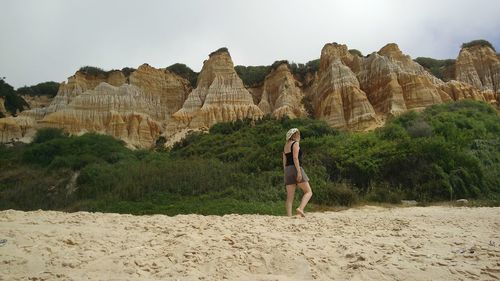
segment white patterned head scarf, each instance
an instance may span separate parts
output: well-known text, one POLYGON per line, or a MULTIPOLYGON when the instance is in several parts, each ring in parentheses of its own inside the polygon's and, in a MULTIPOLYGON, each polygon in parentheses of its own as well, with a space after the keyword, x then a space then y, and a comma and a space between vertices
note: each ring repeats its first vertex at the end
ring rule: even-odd
POLYGON ((289 130, 286 134, 286 140, 288 141, 295 133, 299 131, 297 128, 293 128, 289 130))

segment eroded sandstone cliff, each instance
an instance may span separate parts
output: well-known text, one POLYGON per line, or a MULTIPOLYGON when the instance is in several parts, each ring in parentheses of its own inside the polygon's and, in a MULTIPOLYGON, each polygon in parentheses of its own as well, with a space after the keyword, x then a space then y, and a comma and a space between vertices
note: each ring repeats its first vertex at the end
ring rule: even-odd
POLYGON ((318 78, 314 83, 312 92, 314 109, 316 117, 324 120, 333 127, 341 128, 364 129, 374 126, 379 122, 365 92, 361 88, 355 74, 348 65, 350 65, 355 68, 355 60, 352 55, 348 52, 347 46, 336 44, 326 44, 322 49, 318 74, 318 78))
POLYGON ((302 102, 304 95, 298 85, 298 83, 293 76, 287 63, 281 63, 266 76, 262 89, 262 93, 260 101, 258 105, 264 114, 270 114, 275 117, 279 118, 286 116, 293 118, 300 117, 304 117, 307 115, 302 102))
MULTIPOLYGON (((247 90, 235 71, 232 59, 227 49, 221 49, 209 55, 198 77, 196 89, 192 89, 187 80, 169 71, 144 64, 132 72, 114 71, 94 74, 78 71, 60 86, 58 93, 48 106, 44 100, 37 105, 43 106, 20 112, 19 117, 0 118, 0 142, 17 140, 28 141, 38 127, 60 127, 73 134, 96 132, 112 135, 135 147, 151 147, 160 135, 175 139, 191 130, 206 130, 215 123, 247 118, 258 119, 267 113, 276 116, 303 117, 307 115, 306 110, 316 118, 323 119, 333 127, 357 130, 365 130, 380 126, 388 116, 399 114, 408 110, 420 110, 430 105, 462 99, 474 99, 498 104, 500 81, 500 59, 491 48, 483 46, 464 47, 448 74, 450 81, 445 82, 432 75, 392 43, 365 57, 351 54, 346 45, 328 43, 322 49, 318 72, 306 73, 304 77, 296 78, 287 63, 276 64, 260 86, 247 90)), ((39 101, 32 101, 32 106, 36 106, 39 101)))
POLYGON ((209 59, 205 61, 198 78, 197 87, 188 96, 181 109, 173 114, 171 120, 168 125, 168 130, 169 134, 187 128, 208 128, 218 122, 232 121, 246 118, 257 119, 263 117, 263 112, 254 104, 252 96, 244 86, 242 81, 235 72, 233 63, 228 50, 220 50, 210 54, 209 59))
POLYGON ((408 56, 403 54, 396 44, 392 43, 383 47, 379 52, 370 54, 367 58, 358 58, 360 67, 357 74, 361 87, 366 93, 377 114, 388 115, 395 115, 410 109, 422 109, 429 105, 441 103, 445 100, 451 100, 437 87, 444 83, 423 69, 424 68, 414 61, 408 56))
POLYGON ((487 46, 481 45, 476 45, 474 46, 462 48, 456 61, 455 68, 455 72, 456 80, 467 83, 485 92, 485 98, 490 102, 500 103, 500 60, 494 50, 487 46), (494 97, 493 101, 490 97, 494 97))
POLYGON ((124 140, 128 145, 136 147, 150 147, 163 130, 172 113, 180 109, 187 95, 191 89, 188 81, 177 75, 163 69, 157 69, 143 63, 137 70, 126 76, 122 71, 111 71, 106 73, 90 74, 79 70, 65 82, 62 83, 56 96, 48 106, 25 111, 20 114, 23 118, 14 118, 4 121, 4 126, 0 128, 3 135, 2 139, 24 139, 33 135, 32 131, 40 127, 55 127, 62 128, 73 134, 79 134, 87 132, 105 133, 124 140))
POLYGON ((79 134, 87 132, 95 132, 107 134, 123 140, 130 145, 138 147, 150 147, 159 135, 160 135, 162 124, 152 117, 156 112, 150 101, 144 93, 142 89, 134 85, 124 84, 118 87, 103 82, 92 90, 88 90, 73 98, 71 102, 62 109, 48 115, 43 118, 39 123, 45 127, 51 127, 62 128, 66 131, 73 134, 79 134))

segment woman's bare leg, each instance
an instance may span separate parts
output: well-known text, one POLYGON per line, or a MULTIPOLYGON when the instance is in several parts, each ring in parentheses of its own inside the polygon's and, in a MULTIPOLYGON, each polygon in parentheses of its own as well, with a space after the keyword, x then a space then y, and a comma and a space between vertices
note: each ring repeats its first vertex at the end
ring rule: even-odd
POLYGON ((296 209, 298 213, 302 216, 306 216, 304 214, 304 209, 312 196, 312 194, 313 194, 310 186, 308 182, 301 182, 303 183, 298 183, 298 185, 302 190, 304 193, 304 194, 301 200, 300 206, 296 209))
POLYGON ((285 205, 287 213, 287 216, 292 216, 292 206, 295 194, 296 185, 286 185, 287 195, 287 197, 285 205))

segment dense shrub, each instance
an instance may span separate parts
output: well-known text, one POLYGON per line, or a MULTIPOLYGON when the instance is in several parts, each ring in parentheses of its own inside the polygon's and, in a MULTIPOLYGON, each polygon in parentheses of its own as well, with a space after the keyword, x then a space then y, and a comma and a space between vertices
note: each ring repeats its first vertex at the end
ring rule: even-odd
POLYGON ((128 77, 135 71, 137 70, 134 68, 129 67, 125 67, 121 69, 121 72, 125 75, 123 76, 128 77))
POLYGON ((226 47, 222 47, 213 52, 209 54, 209 58, 210 57, 216 54, 225 52, 228 53, 229 53, 228 48, 226 47))
POLYGON ((168 70, 188 80, 193 88, 196 88, 197 82, 198 77, 199 73, 195 72, 190 68, 184 64, 178 63, 177 63, 165 68, 168 70))
POLYGON ((350 206, 355 205, 358 201, 358 195, 356 191, 352 187, 347 184, 343 182, 338 183, 336 182, 332 182, 325 186, 324 188, 314 189, 314 201, 324 205, 333 206, 350 206))
POLYGON ((288 60, 280 60, 276 61, 270 66, 240 66, 242 65, 235 66, 235 70, 244 83, 248 87, 257 87, 262 85, 264 81, 266 76, 272 71, 282 64, 287 64, 291 72, 295 77, 297 79, 302 82, 306 82, 305 79, 308 74, 313 74, 319 70, 319 59, 318 59, 307 62, 306 64, 298 63, 291 62, 290 64, 288 60))
MULTIPOLYGON (((0 78, 0 98, 4 98, 4 107, 11 115, 16 116, 18 112, 20 112, 29 107, 28 103, 20 96, 17 93, 12 86, 5 82, 4 78, 0 78)), ((2 113, 4 116, 6 115, 2 113)))
POLYGON ((17 93, 21 95, 34 96, 44 96, 53 97, 57 94, 59 87, 60 84, 56 82, 50 81, 49 82, 45 82, 32 86, 27 87, 29 86, 22 87, 17 89, 17 93))
POLYGON ((47 142, 54 139, 67 137, 67 135, 62 129, 56 128, 43 128, 38 130, 33 139, 33 143, 37 144, 40 143, 47 142))
POLYGON ((461 44, 461 48, 467 48, 475 46, 486 46, 490 48, 494 51, 496 52, 495 48, 493 46, 489 41, 480 39, 479 40, 475 40, 461 44))
POLYGON ((92 66, 83 66, 77 71, 84 73, 88 75, 96 75, 94 76, 102 75, 106 75, 109 73, 101 68, 92 66))
POLYGON ((436 59, 425 57, 418 57, 415 59, 415 63, 416 62, 422 66, 437 78, 444 80, 448 78, 445 74, 446 71, 455 64, 455 60, 453 59, 438 60, 436 59))
POLYGON ((358 50, 356 49, 349 49, 349 53, 351 53, 353 55, 360 56, 358 57, 363 57, 362 53, 358 50))
POLYGON ((60 168, 65 167, 77 170, 91 163, 103 161, 110 163, 114 163, 130 155, 130 151, 123 146, 123 142, 115 139, 109 136, 94 134, 88 134, 78 137, 72 136, 70 137, 61 135, 57 130, 42 130, 35 138, 35 142, 26 147, 23 153, 22 158, 25 163, 34 164, 42 166, 51 166, 55 168, 60 168))
POLYGON ((263 83, 265 78, 269 73, 271 69, 269 66, 245 66, 237 65, 234 69, 238 75, 242 80, 245 86, 250 87, 255 87, 259 86, 263 83))

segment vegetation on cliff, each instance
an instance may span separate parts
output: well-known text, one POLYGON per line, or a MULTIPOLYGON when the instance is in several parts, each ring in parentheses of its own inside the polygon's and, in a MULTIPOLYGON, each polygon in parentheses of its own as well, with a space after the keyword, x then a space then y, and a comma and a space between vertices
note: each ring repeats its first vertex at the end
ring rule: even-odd
MULTIPOLYGON (((5 78, 0 78, 0 96, 4 101, 4 106, 5 110, 9 112, 12 116, 16 116, 18 112, 20 112, 29 107, 28 103, 16 92, 12 86, 5 82, 5 78)), ((0 118, 6 117, 6 114, 0 111, 0 118)))
POLYGON ((238 75, 242 80, 246 87, 257 87, 262 86, 266 76, 274 70, 281 64, 287 64, 291 72, 295 77, 298 80, 303 83, 306 82, 306 78, 307 74, 313 74, 318 71, 319 67, 319 59, 318 59, 307 62, 306 64, 293 62, 291 63, 287 60, 281 60, 275 61, 272 65, 268 66, 245 66, 239 65, 235 66, 235 70, 238 75))
POLYGON ((234 68, 239 77, 241 78, 245 86, 250 87, 255 87, 262 86, 265 78, 269 73, 272 67, 268 66, 246 66, 238 65, 234 67, 234 68))
POLYGON ((481 39, 477 40, 475 40, 461 44, 461 48, 469 48, 475 46, 485 46, 490 48, 494 51, 496 52, 495 48, 494 47, 489 41, 481 39))
POLYGON ((362 52, 356 49, 349 49, 349 53, 353 55, 356 55, 360 57, 363 57, 362 53, 360 53, 362 52))
POLYGON ((40 83, 32 86, 27 86, 21 87, 17 89, 17 93, 21 95, 32 96, 42 96, 55 97, 58 91, 59 87, 60 84, 56 82, 51 81, 47 81, 47 82, 40 83))
POLYGON ((441 105, 431 106, 421 113, 409 112, 391 120, 383 127, 373 132, 357 133, 338 131, 317 120, 303 119, 274 119, 266 117, 259 121, 246 120, 214 125, 208 134, 193 133, 168 151, 142 150, 132 151, 126 148, 123 143, 108 136, 89 134, 81 136, 68 136, 56 129, 41 130, 32 144, 9 148, 0 146, 0 209, 12 208, 25 210, 40 209, 107 211, 141 214, 152 213, 178 214, 183 213, 220 214, 239 213, 285 214, 283 204, 285 197, 283 182, 281 155, 285 132, 292 127, 298 127, 302 133, 301 146, 304 152, 304 166, 310 178, 314 193, 312 208, 352 204, 359 200, 382 202, 397 202, 401 199, 414 199, 421 202, 439 201, 462 198, 487 199, 498 204, 500 196, 500 117, 495 109, 484 103, 467 100, 441 105))
POLYGON ((442 80, 447 80, 447 78, 445 74, 447 70, 455 64, 456 60, 452 59, 449 59, 441 60, 425 57, 417 57, 414 61, 421 65, 436 77, 442 80))
POLYGON ((170 71, 184 78, 190 82, 191 87, 196 88, 197 82, 198 77, 199 73, 195 72, 190 68, 187 65, 179 63, 176 63, 166 68, 166 70, 170 71))

